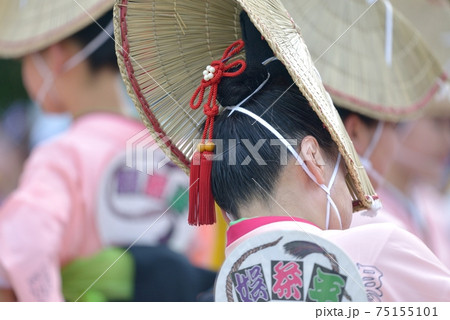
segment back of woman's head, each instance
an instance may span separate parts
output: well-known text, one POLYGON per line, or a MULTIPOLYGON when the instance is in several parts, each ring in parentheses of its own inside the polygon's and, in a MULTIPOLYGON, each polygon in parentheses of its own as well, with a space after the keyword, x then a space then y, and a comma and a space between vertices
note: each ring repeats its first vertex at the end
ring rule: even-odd
MULTIPOLYGON (((220 207, 236 217, 241 217, 239 210, 252 201, 257 200, 264 202, 269 201, 268 194, 273 192, 283 167, 292 157, 285 146, 264 126, 247 115, 240 112, 235 112, 229 115, 230 111, 226 110, 216 117, 214 124, 214 139, 218 139, 222 144, 222 152, 216 151, 221 157, 213 162, 212 173, 212 182, 213 196, 220 207)), ((296 149, 305 136, 310 135, 316 138, 321 148, 331 157, 337 157, 337 148, 323 124, 299 90, 290 79, 286 79, 284 71, 270 77, 268 82, 246 102, 241 106, 259 116, 275 128, 296 149)), ((267 78, 268 74, 264 66, 248 66, 244 74, 235 78, 224 78, 219 87, 218 99, 222 106, 234 106, 252 93, 267 78)), ((274 61, 271 68, 284 68, 279 61, 274 61)))
MULTIPOLYGON (((117 59, 115 53, 115 45, 113 32, 111 32, 106 41, 101 44, 98 48, 86 58, 92 71, 97 71, 103 68, 109 68, 118 71, 117 59)), ((102 32, 107 32, 105 29, 112 23, 113 15, 112 11, 108 11, 108 12, 83 29, 74 34, 68 38, 77 42, 83 48, 87 45, 102 32)))

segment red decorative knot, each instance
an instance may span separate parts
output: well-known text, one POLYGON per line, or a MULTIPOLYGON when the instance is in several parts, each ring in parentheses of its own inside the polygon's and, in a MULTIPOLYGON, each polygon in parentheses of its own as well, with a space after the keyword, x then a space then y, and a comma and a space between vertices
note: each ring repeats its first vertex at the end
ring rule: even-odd
POLYGON ((207 117, 202 137, 202 140, 192 158, 190 166, 189 214, 188 219, 189 224, 194 225, 198 225, 211 224, 215 223, 215 210, 211 187, 211 174, 213 155, 215 145, 212 141, 213 132, 214 118, 219 112, 219 108, 216 101, 218 85, 223 77, 232 77, 237 76, 243 73, 246 67, 245 61, 239 60, 226 64, 228 60, 241 51, 244 46, 243 40, 238 40, 228 47, 225 51, 220 61, 216 60, 206 67, 200 84, 194 93, 190 101, 190 107, 197 110, 203 102, 206 89, 210 87, 207 102, 203 106, 203 112, 207 117), (228 71, 234 67, 235 71, 228 71))
POLYGON ((243 73, 246 67, 245 61, 240 59, 228 64, 225 63, 235 55, 241 51, 244 46, 244 42, 242 40, 238 40, 229 46, 224 53, 221 60, 216 60, 206 67, 206 68, 203 72, 203 78, 199 86, 194 93, 190 101, 190 107, 195 110, 199 108, 203 101, 205 92, 208 87, 210 87, 209 95, 207 100, 203 107, 204 113, 207 117, 206 123, 202 138, 203 142, 207 139, 212 139, 213 119, 219 112, 219 108, 216 101, 217 97, 217 87, 223 77, 232 77, 237 76, 243 73), (235 71, 229 72, 228 70, 237 67, 239 68, 235 71))

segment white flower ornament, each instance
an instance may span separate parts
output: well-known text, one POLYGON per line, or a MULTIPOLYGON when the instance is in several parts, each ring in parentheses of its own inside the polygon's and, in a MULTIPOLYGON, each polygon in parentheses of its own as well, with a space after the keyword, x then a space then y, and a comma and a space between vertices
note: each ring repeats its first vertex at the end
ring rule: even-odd
POLYGON ((209 65, 205 68, 207 69, 203 71, 204 79, 206 81, 207 81, 211 80, 214 76, 215 68, 210 65, 209 65))

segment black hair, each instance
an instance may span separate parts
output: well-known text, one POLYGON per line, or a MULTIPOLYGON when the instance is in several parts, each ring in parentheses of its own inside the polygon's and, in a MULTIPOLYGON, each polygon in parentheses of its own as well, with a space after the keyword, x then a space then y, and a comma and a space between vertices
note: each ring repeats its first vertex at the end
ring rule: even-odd
MULTIPOLYGON (((272 194, 277 182, 283 166, 281 159, 281 151, 284 146, 271 144, 270 141, 278 140, 269 130, 249 116, 236 111, 228 117, 230 111, 224 111, 215 118, 213 138, 220 140, 223 144, 223 152, 221 161, 213 161, 211 180, 213 196, 219 206, 237 218, 241 216, 238 210, 253 200, 260 200, 269 203, 270 199, 266 194, 272 194), (266 139, 258 150, 257 160, 247 146, 256 146, 261 139, 266 139)), ((273 76, 263 88, 252 97, 242 107, 258 115, 270 124, 286 139, 295 139, 296 144, 292 146, 295 150, 305 136, 310 135, 316 138, 319 144, 330 156, 337 156, 337 147, 323 124, 299 90, 297 86, 286 85, 287 78, 273 76)), ((235 78, 228 78, 219 85, 218 99, 223 106, 229 106, 234 105, 249 95, 259 84, 261 79, 267 78, 267 71, 260 68, 254 69, 248 66, 243 75, 235 78)), ((288 152, 288 159, 293 156, 288 152)))
MULTIPOLYGON (((263 62, 274 56, 272 50, 243 10, 240 16, 240 21, 245 48, 247 68, 239 76, 222 78, 217 90, 217 99, 222 106, 234 106, 253 93, 252 97, 241 106, 259 116, 271 125, 286 139, 294 139, 295 143, 292 147, 296 149, 305 136, 310 135, 316 138, 320 146, 331 157, 337 157, 337 147, 323 124, 292 80, 284 65, 280 61, 275 60, 264 66, 263 62), (253 92, 267 79, 267 83, 257 92, 253 92)), ((216 147, 216 160, 212 162, 211 182, 213 196, 219 206, 237 218, 241 216, 239 210, 255 199, 270 204, 270 197, 277 183, 283 167, 292 156, 273 134, 261 124, 249 116, 237 111, 230 115, 228 110, 215 117, 213 135, 216 142, 222 142, 221 148, 216 147), (285 155, 285 159, 280 158, 285 155)))
MULTIPOLYGON (((87 58, 87 60, 92 71, 97 71, 103 68, 110 68, 118 71, 117 58, 116 59, 115 49, 114 34, 112 33, 108 39, 87 58)), ((94 22, 83 29, 67 38, 75 41, 84 47, 101 32, 105 32, 105 28, 110 24, 113 18, 113 12, 110 10, 94 22)))
POLYGON ((337 105, 335 105, 336 108, 343 122, 352 114, 358 116, 364 124, 365 124, 369 127, 373 127, 378 124, 378 120, 361 114, 342 107, 337 105))

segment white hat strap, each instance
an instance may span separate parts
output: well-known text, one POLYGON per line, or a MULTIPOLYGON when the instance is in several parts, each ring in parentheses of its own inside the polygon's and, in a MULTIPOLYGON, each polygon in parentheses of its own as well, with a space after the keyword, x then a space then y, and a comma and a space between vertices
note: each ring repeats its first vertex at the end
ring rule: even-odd
MULTIPOLYGON (((389 0, 383 0, 386 9, 385 22, 385 60, 387 64, 387 65, 391 66, 392 64, 392 56, 393 34, 393 9, 392 5, 389 0)), ((380 0, 365 0, 371 5, 375 3, 376 2, 380 0)))
MULTIPOLYGON (((255 120, 262 125, 277 137, 281 141, 294 157, 308 176, 322 189, 326 192, 327 196, 326 229, 330 228, 329 227, 330 211, 330 204, 335 211, 337 219, 339 220, 340 226, 342 229, 342 224, 340 216, 338 209, 336 205, 331 197, 330 191, 336 177, 338 171, 339 165, 341 159, 341 155, 339 153, 337 160, 333 173, 328 186, 326 186, 323 184, 319 184, 317 180, 306 165, 303 160, 288 141, 271 125, 259 116, 248 110, 238 106, 234 107, 225 107, 231 111, 228 116, 229 116, 236 111, 243 113, 249 116, 255 120)), ((238 104, 241 105, 242 103, 238 104)))
POLYGON ((106 27, 81 50, 79 51, 66 62, 64 67, 64 71, 68 71, 83 61, 105 43, 108 39, 112 39, 112 35, 114 30, 113 18, 106 27))

